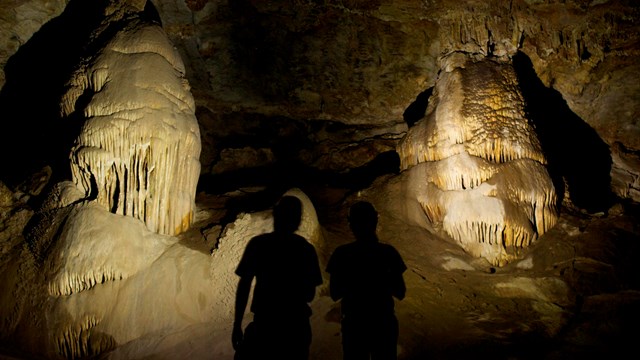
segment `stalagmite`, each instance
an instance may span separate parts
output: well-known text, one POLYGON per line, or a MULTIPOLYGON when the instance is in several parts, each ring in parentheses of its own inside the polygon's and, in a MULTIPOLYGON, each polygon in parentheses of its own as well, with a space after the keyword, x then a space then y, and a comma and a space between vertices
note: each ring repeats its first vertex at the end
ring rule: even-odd
POLYGON ((199 156, 201 148, 199 128, 195 115, 195 104, 186 80, 184 66, 179 56, 160 26, 142 21, 133 21, 122 29, 76 72, 61 105, 64 116, 81 111, 86 120, 71 152, 72 179, 88 198, 94 199, 108 211, 142 220, 150 230, 167 235, 176 235, 186 230, 191 225, 195 208, 195 191, 200 170, 199 156), (80 98, 89 96, 90 100, 85 108, 76 108, 80 98))
POLYGON ((213 295, 213 281, 203 276, 209 269, 210 260, 208 256, 178 244, 178 235, 191 227, 195 210, 195 192, 200 170, 199 158, 201 147, 195 104, 185 77, 185 66, 162 28, 145 13, 145 1, 108 1, 107 18, 92 32, 87 51, 70 78, 60 104, 63 120, 80 123, 81 127, 70 153, 72 179, 55 185, 25 237, 38 267, 42 301, 46 301, 46 320, 36 324, 35 343, 45 358, 83 358, 92 357, 150 333, 173 331, 211 319, 214 313, 206 304, 213 295))
POLYGON ((302 208, 301 221, 298 229, 296 233, 302 236, 313 245, 314 245, 319 252, 324 246, 324 238, 314 205, 310 198, 299 188, 292 188, 283 194, 283 196, 292 196, 298 198, 302 204, 302 208))
POLYGON ((485 258, 495 265, 501 266, 516 258, 519 250, 529 245, 557 222, 556 196, 554 187, 545 167, 546 161, 533 127, 525 117, 524 104, 513 68, 508 60, 486 58, 478 60, 459 53, 455 53, 443 60, 442 70, 429 103, 425 117, 409 130, 397 147, 402 169, 410 172, 408 187, 421 204, 430 222, 474 256, 485 258))

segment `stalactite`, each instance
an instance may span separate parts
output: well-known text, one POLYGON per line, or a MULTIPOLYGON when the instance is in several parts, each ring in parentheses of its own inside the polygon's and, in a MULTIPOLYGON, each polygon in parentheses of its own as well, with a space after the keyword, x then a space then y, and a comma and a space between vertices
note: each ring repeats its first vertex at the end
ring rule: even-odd
POLYGON ((92 316, 86 316, 81 321, 74 325, 68 326, 61 331, 55 341, 55 346, 58 354, 67 359, 76 359, 85 358, 97 355, 109 350, 116 346, 112 338, 108 337, 99 337, 99 340, 92 336, 92 329, 102 321, 92 316))
POLYGON ((129 275, 121 272, 122 271, 111 268, 98 267, 89 270, 84 273, 74 273, 64 272, 55 276, 55 279, 48 284, 48 290, 50 295, 55 296, 65 296, 91 289, 93 287, 97 284, 101 284, 110 281, 115 281, 127 278, 129 275))

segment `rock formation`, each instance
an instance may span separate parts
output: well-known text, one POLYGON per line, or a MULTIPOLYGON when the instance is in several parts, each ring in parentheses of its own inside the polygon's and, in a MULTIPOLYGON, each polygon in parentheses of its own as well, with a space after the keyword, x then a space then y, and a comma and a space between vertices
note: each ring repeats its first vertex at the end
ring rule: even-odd
POLYGON ((144 4, 124 1, 111 3, 105 10, 105 19, 95 30, 85 56, 69 82, 61 107, 65 121, 82 121, 81 131, 71 151, 72 180, 54 185, 24 234, 31 255, 13 252, 14 258, 8 263, 22 262, 18 269, 9 266, 5 275, 14 280, 2 290, 15 296, 2 302, 9 321, 3 324, 2 334, 17 336, 19 346, 33 346, 45 357, 79 358, 96 355, 149 333, 168 328, 176 330, 211 319, 214 313, 211 306, 214 282, 207 277, 212 259, 207 255, 179 245, 176 235, 189 229, 195 213, 195 191, 199 173, 200 137, 193 98, 190 92, 182 60, 160 26, 144 16, 144 4), (36 325, 48 335, 35 338, 31 329, 36 325), (38 315, 43 321, 21 315, 23 311, 38 315))
MULTIPOLYGON (((302 1, 202 0, 0 0, 0 107, 2 111, 0 211, 0 357, 89 358, 233 358, 230 337, 237 263, 249 238, 273 228, 269 210, 286 189, 305 204, 301 231, 324 255, 351 238, 345 218, 351 200, 370 199, 380 211, 379 239, 393 243, 406 259, 407 298, 398 305, 401 358, 465 358, 482 353, 491 358, 619 357, 633 347, 640 300, 636 261, 639 255, 637 203, 640 199, 639 48, 640 7, 632 1, 448 0, 302 1), (611 188, 620 202, 612 207, 611 188)), ((312 360, 340 358, 336 306, 321 288, 313 307, 312 360)))
MULTIPOLYGON (((180 57, 160 26, 134 18, 121 27, 105 45, 86 58, 71 80, 69 89, 63 99, 63 114, 67 116, 80 111, 86 119, 71 155, 73 181, 84 191, 87 198, 94 199, 108 211, 142 220, 150 230, 163 234, 173 235, 186 231, 192 222, 195 209, 195 191, 200 171, 200 133, 195 114, 195 105, 186 79, 184 66, 180 57)), ((99 39, 120 24, 110 19, 113 24, 93 37, 99 39)))
POLYGON ((545 167, 546 161, 534 130, 524 114, 524 101, 519 90, 516 75, 508 59, 475 58, 459 53, 454 53, 443 60, 443 67, 430 100, 425 117, 409 130, 397 146, 402 170, 410 171, 407 189, 418 198, 429 220, 436 228, 440 228, 471 254, 485 258, 495 265, 503 265, 517 257, 518 249, 528 246, 557 222, 557 200, 554 187, 545 167))

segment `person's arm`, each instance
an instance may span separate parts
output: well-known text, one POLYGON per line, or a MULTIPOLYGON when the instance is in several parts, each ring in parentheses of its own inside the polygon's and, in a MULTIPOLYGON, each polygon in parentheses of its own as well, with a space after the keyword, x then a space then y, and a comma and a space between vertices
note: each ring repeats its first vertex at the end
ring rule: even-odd
POLYGON ((316 292, 316 287, 322 284, 323 281, 318 258, 314 248, 310 261, 309 280, 309 284, 306 290, 305 297, 306 302, 310 302, 314 299, 316 292))
POLYGON ((232 339, 232 344, 234 349, 236 349, 243 339, 242 322, 248 301, 249 296, 252 282, 252 277, 240 277, 238 284, 235 302, 235 313, 233 326, 232 339))
POLYGON ((398 299, 400 300, 404 299, 406 292, 406 286, 404 281, 403 274, 402 272, 397 272, 392 280, 392 295, 398 299))
POLYGON ((340 265, 342 260, 341 253, 340 249, 336 249, 329 259, 326 270, 330 275, 329 282, 330 297, 335 301, 337 301, 344 297, 344 288, 343 273, 340 265))
POLYGON ((339 274, 331 274, 330 277, 330 295, 333 300, 336 301, 340 300, 344 295, 344 285, 342 280, 342 276, 339 274))
POLYGON ((395 248, 391 247, 392 251, 392 260, 391 277, 391 292, 394 297, 400 300, 404 299, 406 292, 406 285, 404 281, 403 274, 407 267, 398 251, 395 248))

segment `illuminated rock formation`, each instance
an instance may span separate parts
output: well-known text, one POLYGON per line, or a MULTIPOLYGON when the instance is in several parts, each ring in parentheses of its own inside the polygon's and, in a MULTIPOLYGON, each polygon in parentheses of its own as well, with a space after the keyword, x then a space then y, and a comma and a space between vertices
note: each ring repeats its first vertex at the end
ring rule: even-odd
MULTIPOLYGON (((254 213, 240 213, 234 223, 225 228, 219 242, 219 248, 214 250, 212 254, 215 263, 221 257, 231 257, 231 262, 227 259, 225 263, 234 265, 226 268, 217 266, 212 268, 214 278, 230 280, 229 287, 224 287, 231 290, 228 296, 235 296, 235 287, 237 279, 234 272, 248 242, 252 237, 274 231, 273 217, 270 211, 254 213), (229 277, 230 272, 233 276, 229 277)), ((302 211, 301 222, 296 233, 304 238, 315 247, 318 252, 319 257, 322 257, 322 249, 326 246, 322 228, 318 220, 315 207, 307 195, 298 188, 292 188, 281 196, 293 196, 299 199, 302 205, 302 211)))
MULTIPOLYGON (((249 240, 257 235, 273 231, 273 218, 270 210, 253 213, 241 213, 233 223, 226 226, 215 250, 211 253, 185 246, 179 237, 158 234, 149 230, 144 223, 131 217, 110 213, 95 201, 77 202, 78 195, 72 182, 64 182, 52 197, 47 211, 60 211, 64 216, 63 223, 53 229, 59 233, 40 259, 22 251, 16 245, 13 257, 0 256, 0 264, 3 270, 0 274, 0 313, 5 320, 0 323, 0 337, 16 336, 15 346, 47 359, 76 359, 98 356, 108 358, 142 358, 152 353, 164 358, 180 358, 185 354, 176 349, 191 351, 195 335, 197 344, 206 344, 206 354, 215 358, 232 358, 233 351, 228 340, 233 322, 234 300, 238 278, 235 269, 249 240), (56 199, 69 204, 57 209, 53 207, 56 199), (168 348, 178 353, 167 354, 168 348)), ((300 189, 294 188, 282 195, 296 196, 302 202, 302 219, 298 232, 319 249, 325 246, 314 205, 300 189)))
POLYGON ((61 103, 62 113, 68 121, 82 121, 82 127, 70 154, 72 179, 55 184, 25 233, 30 255, 20 254, 2 277, 16 279, 3 288, 13 296, 0 299, 8 319, 0 328, 2 335, 17 331, 18 347, 33 349, 47 358, 84 358, 103 353, 128 342, 158 332, 175 333, 211 320, 216 315, 212 304, 220 303, 213 279, 209 277, 212 260, 208 254, 183 246, 175 235, 182 233, 192 224, 195 208, 195 192, 200 170, 200 136, 194 104, 181 59, 161 27, 143 14, 145 1, 115 0, 107 4, 104 21, 94 30, 88 51, 71 78, 61 103))
POLYGON ((171 332, 211 319, 213 315, 210 304, 216 294, 213 290, 214 282, 207 276, 210 262, 206 255, 180 245, 177 238, 149 231, 142 222, 133 218, 110 213, 95 202, 73 205, 59 237, 43 264, 45 291, 48 295, 46 302, 51 303, 46 323, 40 326, 47 329, 42 350, 50 357, 79 358, 96 355, 149 333, 166 329, 171 332))
POLYGON ((323 234, 321 228, 314 205, 307 195, 299 188, 292 188, 282 195, 285 196, 292 196, 298 198, 302 204, 302 209, 301 222, 296 233, 304 237, 319 250, 324 246, 323 234))
POLYGON ((509 63, 486 58, 475 60, 457 52, 445 59, 425 116, 407 133, 398 146, 402 169, 410 171, 408 188, 418 200, 434 228, 441 230, 454 239, 468 252, 476 256, 485 258, 495 265, 503 265, 517 257, 518 250, 529 245, 556 223, 557 215, 555 189, 544 165, 546 161, 535 133, 524 114, 524 102, 519 90, 514 70, 509 63))
POLYGON ((199 157, 201 148, 199 128, 195 115, 195 104, 186 80, 184 66, 179 55, 160 26, 135 19, 119 30, 103 47, 87 58, 72 79, 62 105, 64 116, 80 111, 86 119, 71 154, 71 164, 74 183, 83 190, 88 198, 94 199, 106 209, 114 213, 141 219, 150 230, 163 234, 174 235, 184 231, 191 225, 195 206, 195 191, 200 171, 199 157), (84 108, 77 106, 86 103, 84 108))

